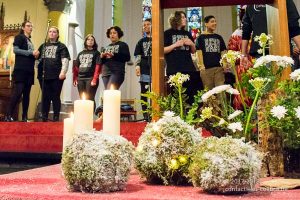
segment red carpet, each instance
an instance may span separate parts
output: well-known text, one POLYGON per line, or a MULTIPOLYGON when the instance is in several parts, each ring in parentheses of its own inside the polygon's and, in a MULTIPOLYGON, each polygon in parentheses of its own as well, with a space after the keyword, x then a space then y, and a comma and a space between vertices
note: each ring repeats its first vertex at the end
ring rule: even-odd
POLYGON ((60 164, 47 167, 9 174, 0 176, 0 199, 11 200, 11 199, 18 200, 22 199, 29 200, 94 200, 98 199, 123 200, 161 200, 166 199, 179 200, 206 199, 204 200, 215 199, 213 200, 222 199, 243 199, 247 200, 252 199, 268 200, 266 199, 279 200, 300 200, 300 190, 276 191, 271 192, 269 191, 258 191, 243 195, 232 195, 228 196, 220 195, 212 195, 204 193, 200 188, 195 188, 191 186, 180 187, 168 186, 148 185, 143 182, 135 171, 132 172, 126 190, 121 192, 100 194, 72 193, 67 190, 65 182, 61 175, 60 164))
MULTIPOLYGON (((21 122, 0 122, 0 152, 19 152, 42 153, 51 153, 62 152, 63 122, 31 122, 27 123, 21 122)), ((138 140, 146 125, 146 122, 122 122, 121 125, 121 135, 125 137, 134 144, 137 144, 138 140)), ((94 128, 98 130, 102 129, 102 123, 94 123, 94 128)), ((203 131, 203 136, 210 136, 209 132, 203 131)))

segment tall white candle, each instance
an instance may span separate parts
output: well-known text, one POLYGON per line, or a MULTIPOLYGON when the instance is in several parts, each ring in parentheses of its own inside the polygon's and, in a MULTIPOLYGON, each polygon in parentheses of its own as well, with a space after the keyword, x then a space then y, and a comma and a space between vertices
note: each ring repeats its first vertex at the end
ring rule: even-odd
POLYGON ((120 135, 120 112, 121 96, 121 92, 118 90, 104 90, 103 98, 103 132, 109 134, 113 134, 120 135))
POLYGON ((76 134, 82 131, 89 130, 93 130, 93 116, 94 106, 94 102, 90 100, 85 100, 84 93, 83 95, 83 99, 81 100, 76 100, 74 103, 74 126, 75 134, 76 134))
POLYGON ((65 147, 70 144, 73 138, 74 132, 74 117, 73 113, 71 113, 69 118, 64 119, 63 130, 63 152, 65 148, 65 147))

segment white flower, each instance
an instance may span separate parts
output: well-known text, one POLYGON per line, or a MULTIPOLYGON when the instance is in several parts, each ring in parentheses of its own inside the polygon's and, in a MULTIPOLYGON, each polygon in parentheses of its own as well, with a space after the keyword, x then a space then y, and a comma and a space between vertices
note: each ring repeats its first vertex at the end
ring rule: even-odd
POLYGON ((262 54, 263 53, 263 49, 259 49, 257 50, 258 54, 262 54))
POLYGON ((227 89, 226 92, 230 94, 237 95, 241 94, 240 93, 237 89, 231 88, 229 89, 227 89))
POLYGON ((171 117, 175 116, 175 113, 172 111, 165 111, 163 115, 167 117, 171 117))
POLYGON ((217 86, 212 89, 212 92, 215 94, 222 93, 220 92, 226 91, 232 88, 231 85, 219 85, 221 86, 217 86))
POLYGON ((228 120, 230 120, 236 117, 242 113, 244 112, 240 110, 237 110, 228 116, 228 120))
POLYGON ((272 116, 278 118, 280 120, 282 117, 283 119, 285 115, 287 111, 287 109, 283 106, 274 106, 271 110, 271 112, 272 116))
POLYGON ((220 126, 224 124, 225 122, 226 121, 222 118, 219 122, 218 125, 220 125, 220 126))
POLYGON ((234 134, 237 130, 242 131, 243 131, 243 128, 241 122, 233 122, 235 123, 230 123, 228 126, 229 129, 233 131, 231 132, 234 132, 234 134))
POLYGON ((206 102, 208 98, 209 99, 212 95, 214 95, 213 91, 211 90, 208 91, 201 96, 203 102, 206 102))
POLYGON ((300 69, 298 69, 294 71, 290 74, 291 79, 295 81, 299 81, 300 79, 300 69))
POLYGON ((285 56, 281 56, 267 55, 268 56, 263 56, 257 59, 253 67, 253 68, 257 68, 261 66, 265 66, 269 63, 274 62, 279 66, 284 68, 294 64, 294 60, 290 57, 285 56))
POLYGON ((293 109, 296 111, 296 116, 299 120, 300 118, 300 106, 299 106, 296 108, 293 109))

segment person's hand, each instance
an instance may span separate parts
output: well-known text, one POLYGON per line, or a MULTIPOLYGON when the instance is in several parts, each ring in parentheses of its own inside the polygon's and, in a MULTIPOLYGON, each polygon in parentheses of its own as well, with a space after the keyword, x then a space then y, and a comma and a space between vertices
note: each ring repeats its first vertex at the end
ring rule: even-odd
POLYGON ((67 77, 66 76, 62 71, 59 76, 60 81, 61 80, 63 80, 67 77))
POLYGON ((293 55, 296 56, 300 54, 300 50, 296 47, 294 48, 293 49, 293 55))
POLYGON ((73 81, 73 86, 76 87, 77 87, 78 83, 78 81, 76 80, 73 81))
POLYGON ((180 40, 178 40, 175 44, 176 47, 180 47, 184 46, 184 40, 182 39, 180 40))
POLYGON ((136 76, 140 76, 141 75, 140 70, 140 66, 136 66, 135 70, 136 74, 136 76))
POLYGON ((189 38, 184 38, 183 41, 184 41, 184 45, 190 46, 194 44, 189 38))
POLYGON ((34 50, 33 52, 33 56, 37 59, 39 57, 40 53, 38 50, 34 50))
POLYGON ((104 52, 106 53, 101 53, 100 57, 101 55, 101 58, 109 58, 113 57, 113 54, 108 52, 104 52))
POLYGON ((243 55, 242 54, 240 61, 240 66, 241 66, 246 69, 248 68, 248 65, 249 61, 247 56, 243 55))
POLYGON ((91 86, 95 86, 96 84, 96 80, 93 79, 91 82, 91 86))

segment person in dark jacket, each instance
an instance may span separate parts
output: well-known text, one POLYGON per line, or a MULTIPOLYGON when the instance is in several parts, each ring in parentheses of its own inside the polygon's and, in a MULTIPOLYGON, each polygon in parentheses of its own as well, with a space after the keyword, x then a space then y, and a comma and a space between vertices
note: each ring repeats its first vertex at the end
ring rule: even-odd
POLYGON ((120 40, 124 34, 120 27, 116 26, 113 26, 108 29, 107 30, 106 34, 107 38, 109 38, 111 42, 108 46, 103 49, 100 56, 103 65, 102 66, 102 77, 105 88, 106 89, 119 89, 123 82, 125 77, 125 63, 129 61, 130 59, 130 54, 128 45, 124 42, 120 41, 120 40))
POLYGON ((94 101, 94 109, 96 104, 94 99, 96 94, 99 83, 99 74, 101 73, 100 58, 100 52, 96 49, 98 48, 98 44, 96 42, 95 38, 92 34, 88 34, 85 39, 84 44, 84 50, 79 53, 76 60, 75 65, 73 68, 73 85, 78 88, 79 95, 82 96, 83 93, 85 93, 86 98, 90 100, 94 101))
POLYGON ((43 121, 47 121, 50 108, 51 100, 53 105, 53 121, 59 121, 59 117, 61 106, 61 101, 60 96, 64 80, 65 80, 70 58, 69 52, 66 46, 58 40, 59 38, 59 30, 56 26, 49 27, 48 36, 48 41, 45 45, 43 44, 38 48, 41 53, 40 64, 38 68, 38 77, 42 91, 42 117, 43 121))
MULTIPOLYGON (((266 6, 265 4, 261 5, 256 4, 254 5, 247 5, 246 12, 243 18, 243 24, 242 31, 243 29, 242 38, 242 51, 241 66, 247 66, 249 61, 247 57, 247 49, 250 38, 252 37, 250 52, 248 53, 253 57, 257 58, 263 55, 258 54, 257 50, 260 49, 258 42, 254 41, 254 36, 258 36, 262 33, 268 34, 267 25, 266 6), (252 36, 251 35, 252 32, 252 36)), ((300 29, 298 19, 299 21, 299 14, 293 0, 286 0, 287 13, 288 19, 288 23, 289 37, 295 42, 297 47, 300 48, 300 29)), ((266 49, 266 54, 269 54, 268 49, 266 49)))
POLYGON ((34 83, 34 66, 35 60, 39 55, 39 51, 34 49, 33 45, 30 39, 32 31, 32 24, 29 20, 22 23, 20 33, 15 37, 13 45, 15 56, 16 54, 15 60, 15 64, 13 74, 12 76, 14 85, 13 84, 12 98, 8 107, 6 121, 15 121, 12 117, 14 111, 21 97, 22 97, 22 105, 23 109, 22 116, 22 121, 26 122, 27 121, 31 87, 34 83))
MULTIPOLYGON (((135 48, 134 56, 136 56, 136 75, 139 76, 140 80, 139 79, 141 90, 141 94, 145 94, 146 92, 150 90, 151 76, 151 57, 152 59, 151 52, 152 45, 151 30, 151 19, 146 19, 143 23, 143 29, 146 36, 139 40, 135 48)), ((146 121, 150 121, 148 113, 145 112, 147 108, 146 104, 141 104, 142 107, 144 119, 146 121)), ((141 96, 140 99, 145 102, 147 102, 148 101, 147 97, 141 96)))

